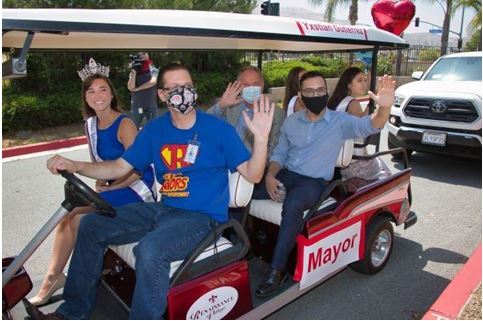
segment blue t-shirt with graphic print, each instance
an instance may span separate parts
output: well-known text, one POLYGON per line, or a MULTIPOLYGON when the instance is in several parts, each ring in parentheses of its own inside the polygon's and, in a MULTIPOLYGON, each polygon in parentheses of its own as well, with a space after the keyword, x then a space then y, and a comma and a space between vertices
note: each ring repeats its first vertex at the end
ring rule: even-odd
POLYGON ((137 169, 143 168, 148 164, 153 163, 155 167, 156 178, 162 186, 160 190, 163 203, 168 206, 202 213, 208 215, 220 223, 226 221, 229 202, 228 177, 228 170, 235 171, 238 166, 250 158, 250 154, 232 126, 222 120, 196 110, 196 123, 189 129, 178 129, 173 125, 170 112, 155 119, 146 125, 138 134, 135 141, 121 157, 137 169), (198 151, 194 165, 185 161, 185 156, 190 143, 198 146, 198 151))

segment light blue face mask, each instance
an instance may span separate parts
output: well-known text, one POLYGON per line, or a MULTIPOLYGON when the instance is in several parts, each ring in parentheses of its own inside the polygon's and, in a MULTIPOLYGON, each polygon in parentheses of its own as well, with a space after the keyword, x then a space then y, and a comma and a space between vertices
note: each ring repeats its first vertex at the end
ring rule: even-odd
POLYGON ((250 104, 252 104, 256 101, 259 100, 261 93, 261 87, 259 86, 251 86, 243 88, 242 92, 242 96, 245 101, 250 104))

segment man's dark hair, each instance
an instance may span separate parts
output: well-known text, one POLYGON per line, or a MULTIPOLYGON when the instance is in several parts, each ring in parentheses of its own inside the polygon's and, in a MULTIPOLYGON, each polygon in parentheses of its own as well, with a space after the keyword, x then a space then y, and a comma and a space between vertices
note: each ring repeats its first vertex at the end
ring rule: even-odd
POLYGON ((302 75, 299 84, 300 82, 300 90, 302 87, 302 85, 304 81, 311 78, 320 77, 323 79, 326 87, 327 89, 327 82, 324 76, 318 71, 309 71, 302 75))
POLYGON ((158 76, 157 87, 159 89, 163 89, 164 87, 164 77, 165 73, 172 71, 181 70, 186 70, 190 74, 190 70, 185 66, 178 62, 174 62, 167 65, 160 69, 158 76))

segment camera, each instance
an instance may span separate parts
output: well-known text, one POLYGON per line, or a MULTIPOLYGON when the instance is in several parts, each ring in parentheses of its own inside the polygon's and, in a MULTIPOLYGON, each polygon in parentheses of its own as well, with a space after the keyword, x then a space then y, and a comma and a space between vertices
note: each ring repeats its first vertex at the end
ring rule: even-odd
POLYGON ((137 72, 141 71, 143 67, 143 63, 144 59, 138 54, 130 54, 129 56, 131 60, 131 61, 130 65, 132 69, 136 70, 137 72))

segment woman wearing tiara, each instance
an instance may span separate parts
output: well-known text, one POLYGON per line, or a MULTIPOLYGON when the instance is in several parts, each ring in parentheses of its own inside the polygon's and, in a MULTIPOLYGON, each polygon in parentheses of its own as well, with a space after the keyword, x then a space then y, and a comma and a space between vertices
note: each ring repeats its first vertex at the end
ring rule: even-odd
MULTIPOLYGON (((120 157, 133 142, 137 133, 136 127, 130 119, 119 111, 118 98, 113 86, 108 77, 109 68, 98 64, 91 58, 89 64, 82 70, 78 72, 82 80, 82 90, 83 112, 87 119, 85 127, 92 161, 114 160, 120 157)), ((93 211, 89 206, 75 209, 60 222, 56 230, 52 254, 47 273, 36 296, 30 299, 30 303, 37 306, 45 304, 58 289, 62 288, 65 282, 64 268, 75 244, 78 226, 83 213, 93 211)), ((110 203, 113 207, 117 207, 136 202, 149 201, 155 201, 154 176, 152 167, 148 166, 142 174, 133 172, 120 179, 113 181, 96 180, 96 190, 100 193, 101 197, 110 203)))

